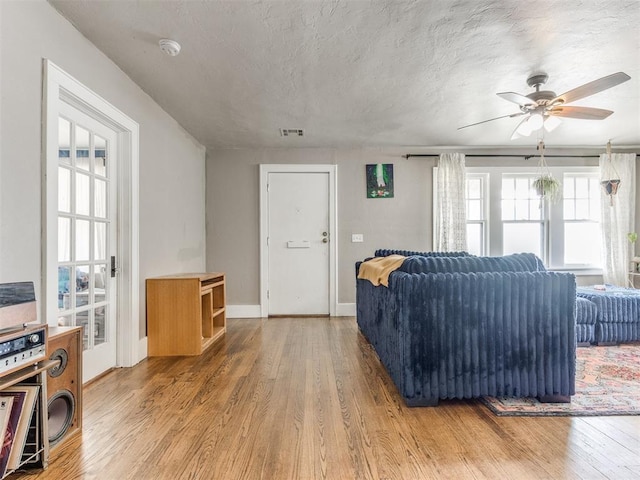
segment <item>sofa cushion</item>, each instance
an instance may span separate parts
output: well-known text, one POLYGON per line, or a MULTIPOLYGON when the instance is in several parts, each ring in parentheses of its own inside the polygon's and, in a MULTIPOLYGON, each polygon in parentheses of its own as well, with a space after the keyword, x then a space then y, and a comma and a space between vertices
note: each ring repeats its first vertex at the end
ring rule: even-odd
POLYGON ((546 271, 541 261, 535 254, 529 253, 519 253, 500 257, 480 257, 470 256, 446 257, 424 256, 411 256, 406 259, 398 270, 408 273, 450 273, 459 272, 463 273, 478 272, 504 272, 533 271, 546 271))
POLYGON ((379 249, 375 251, 374 256, 379 257, 384 257, 395 254, 400 255, 407 257, 412 256, 418 256, 441 257, 463 257, 470 256, 470 254, 466 252, 462 251, 450 252, 423 252, 406 250, 386 249, 379 249))
POLYGON ((577 296, 576 299, 576 324, 584 324, 595 325, 597 321, 598 317, 598 309, 596 304, 588 299, 577 296))

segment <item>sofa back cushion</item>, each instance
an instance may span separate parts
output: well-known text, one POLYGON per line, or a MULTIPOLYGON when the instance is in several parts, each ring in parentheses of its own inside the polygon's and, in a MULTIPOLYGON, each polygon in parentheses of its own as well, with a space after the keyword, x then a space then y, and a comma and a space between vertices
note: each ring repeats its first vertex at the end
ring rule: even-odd
POLYGON ((470 254, 466 252, 462 251, 452 252, 422 252, 405 250, 385 249, 377 249, 374 254, 375 257, 384 257, 395 254, 405 256, 407 257, 412 256, 442 257, 463 257, 470 256, 470 254))
POLYGON ((535 254, 529 253, 520 253, 497 257, 483 257, 469 256, 447 257, 425 256, 411 256, 406 259, 398 270, 411 274, 418 273, 451 273, 458 272, 462 273, 479 272, 506 272, 537 271, 545 271, 543 263, 535 254))

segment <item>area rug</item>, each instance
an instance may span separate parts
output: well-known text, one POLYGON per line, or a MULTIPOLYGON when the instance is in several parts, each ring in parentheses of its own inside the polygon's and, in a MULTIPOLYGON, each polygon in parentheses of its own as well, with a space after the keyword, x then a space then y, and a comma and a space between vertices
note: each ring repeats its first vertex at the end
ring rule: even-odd
POLYGON ((624 415, 640 415, 640 343, 615 346, 581 347, 577 349, 576 368, 576 394, 572 396, 570 403, 543 403, 531 398, 505 398, 485 397, 480 400, 497 416, 601 416, 624 415))

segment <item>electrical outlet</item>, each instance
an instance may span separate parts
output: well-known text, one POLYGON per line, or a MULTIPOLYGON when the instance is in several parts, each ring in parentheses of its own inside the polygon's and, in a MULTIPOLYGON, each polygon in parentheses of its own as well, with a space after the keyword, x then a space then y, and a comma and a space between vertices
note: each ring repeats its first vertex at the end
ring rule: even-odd
POLYGON ((352 243, 360 243, 364 241, 363 234, 352 234, 352 243))

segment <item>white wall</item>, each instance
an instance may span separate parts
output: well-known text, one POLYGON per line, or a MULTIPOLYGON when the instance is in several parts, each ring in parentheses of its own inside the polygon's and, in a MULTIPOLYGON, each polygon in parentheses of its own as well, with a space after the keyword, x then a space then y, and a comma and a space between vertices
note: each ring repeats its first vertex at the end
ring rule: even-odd
POLYGON ((114 64, 45 1, 13 1, 1 0, 0 5, 0 269, 0 282, 31 280, 35 282, 39 299, 41 288, 41 138, 42 58, 49 59, 140 124, 140 334, 145 335, 145 302, 144 279, 154 275, 204 270, 206 265, 205 246, 205 148, 197 142, 114 64))
POLYGON ((337 164, 338 171, 338 303, 355 303, 355 262, 373 254, 376 248, 404 248, 425 250, 431 248, 431 170, 434 161, 419 159, 404 160, 401 156, 404 151, 388 149, 251 149, 207 150, 207 266, 209 270, 225 271, 227 275, 227 302, 231 305, 259 305, 259 165, 280 163, 337 164), (395 197, 388 199, 367 199, 365 193, 365 164, 394 163, 395 197), (364 243, 351 243, 351 233, 364 234, 364 243))
MULTIPOLYGON (((207 266, 209 270, 225 271, 227 275, 227 299, 229 305, 258 305, 260 300, 259 289, 259 165, 279 163, 336 164, 338 168, 338 303, 349 304, 355 302, 355 262, 371 256, 377 248, 395 248, 424 251, 432 249, 432 170, 436 163, 436 158, 402 158, 408 153, 424 153, 429 154, 457 149, 407 147, 403 148, 317 149, 207 149, 207 266), (394 164, 395 197, 391 199, 367 199, 365 191, 365 164, 388 163, 394 164), (351 243, 351 233, 364 234, 364 243, 351 243)), ((523 165, 524 159, 520 158, 467 158, 467 165, 475 167, 509 165, 523 165)), ((533 145, 530 149, 497 148, 491 149, 466 149, 466 153, 531 155, 537 153, 533 145)), ((549 159, 549 165, 598 165, 597 158, 549 159)), ((547 149, 549 154, 592 155, 601 153, 601 149, 547 149)), ((578 277, 578 284, 602 283, 602 276, 578 277)))

